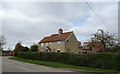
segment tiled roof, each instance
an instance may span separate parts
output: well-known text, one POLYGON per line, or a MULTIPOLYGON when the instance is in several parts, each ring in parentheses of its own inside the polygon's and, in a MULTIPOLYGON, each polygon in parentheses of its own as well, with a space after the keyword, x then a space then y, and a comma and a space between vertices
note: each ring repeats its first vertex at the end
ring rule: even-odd
POLYGON ((54 34, 50 36, 46 37, 43 38, 39 43, 51 42, 58 41, 62 41, 67 39, 71 34, 72 33, 74 32, 66 32, 64 33, 60 34, 62 35, 56 34, 54 34))

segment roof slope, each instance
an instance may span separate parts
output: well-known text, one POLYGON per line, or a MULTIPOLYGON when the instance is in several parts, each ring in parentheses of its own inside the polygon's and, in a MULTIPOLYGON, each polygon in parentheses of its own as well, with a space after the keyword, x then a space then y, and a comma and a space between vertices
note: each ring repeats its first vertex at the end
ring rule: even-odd
POLYGON ((62 35, 56 34, 54 34, 50 36, 46 37, 43 38, 39 43, 51 42, 58 41, 63 41, 67 39, 71 34, 72 33, 74 32, 66 32, 64 33, 60 34, 62 35))

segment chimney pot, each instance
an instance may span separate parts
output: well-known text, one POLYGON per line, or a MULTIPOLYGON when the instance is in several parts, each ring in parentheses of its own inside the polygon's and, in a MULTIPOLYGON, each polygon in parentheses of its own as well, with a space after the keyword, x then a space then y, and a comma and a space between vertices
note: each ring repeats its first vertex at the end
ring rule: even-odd
POLYGON ((63 32, 62 28, 61 27, 58 31, 58 33, 60 36, 63 32))

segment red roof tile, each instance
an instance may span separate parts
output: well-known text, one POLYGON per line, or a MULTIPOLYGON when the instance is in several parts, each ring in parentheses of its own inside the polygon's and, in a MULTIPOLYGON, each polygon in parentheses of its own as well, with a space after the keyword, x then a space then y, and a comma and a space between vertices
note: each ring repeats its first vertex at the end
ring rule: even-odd
POLYGON ((56 34, 54 34, 50 36, 46 37, 43 38, 39 43, 51 42, 58 41, 66 40, 70 35, 70 34, 74 32, 66 32, 64 33, 60 34, 62 35, 56 34))

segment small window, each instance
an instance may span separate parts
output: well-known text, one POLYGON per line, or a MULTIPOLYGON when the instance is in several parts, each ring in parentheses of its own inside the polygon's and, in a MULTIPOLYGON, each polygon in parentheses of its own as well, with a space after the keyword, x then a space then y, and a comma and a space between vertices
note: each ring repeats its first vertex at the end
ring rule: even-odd
POLYGON ((51 42, 48 43, 51 44, 51 42))
POLYGON ((46 43, 46 46, 48 46, 48 43, 46 43))
POLYGON ((43 47, 44 43, 41 43, 41 47, 43 47))
POLYGON ((89 50, 92 51, 92 47, 89 47, 89 50))
POLYGON ((60 52, 60 49, 57 49, 57 52, 60 52))
POLYGON ((57 45, 60 46, 61 44, 61 42, 57 42, 57 45))

